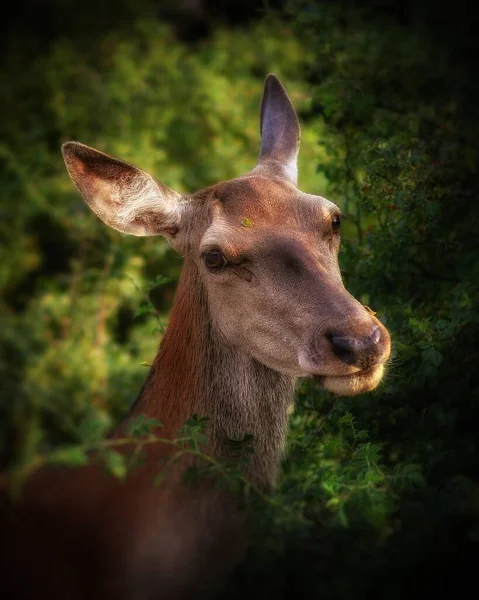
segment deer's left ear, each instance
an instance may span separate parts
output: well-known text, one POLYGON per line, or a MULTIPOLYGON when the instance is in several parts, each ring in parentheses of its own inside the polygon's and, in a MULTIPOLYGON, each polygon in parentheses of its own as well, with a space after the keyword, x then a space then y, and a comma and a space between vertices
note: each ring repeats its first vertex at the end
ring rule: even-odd
POLYGON ((75 185, 91 209, 109 226, 119 231, 139 236, 165 235, 172 243, 179 231, 182 216, 187 204, 184 198, 178 193, 159 183, 146 173, 126 163, 78 142, 67 142, 61 147, 68 172, 75 185))
POLYGON ((273 74, 269 74, 265 81, 261 110, 260 128, 261 132, 261 147, 260 158, 256 170, 268 172, 288 180, 297 185, 297 159, 300 141, 300 127, 296 112, 286 91, 279 79, 273 74))

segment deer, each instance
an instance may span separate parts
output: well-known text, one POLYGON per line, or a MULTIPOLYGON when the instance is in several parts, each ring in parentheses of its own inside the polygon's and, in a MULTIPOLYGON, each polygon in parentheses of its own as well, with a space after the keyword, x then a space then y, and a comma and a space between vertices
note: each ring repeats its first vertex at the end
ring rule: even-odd
MULTIPOLYGON (((298 377, 314 377, 332 394, 352 396, 375 389, 380 384, 390 353, 390 333, 377 317, 345 289, 338 262, 341 212, 336 204, 320 196, 304 193, 297 188, 297 161, 301 129, 293 104, 277 75, 266 76, 260 114, 261 149, 258 162, 250 172, 190 194, 180 194, 134 166, 78 142, 70 141, 61 146, 66 168, 76 188, 93 212, 107 225, 126 234, 163 237, 185 258, 168 325, 144 385, 129 412, 111 436, 122 436, 128 423, 141 414, 162 422, 162 435, 171 440, 194 413, 208 417, 207 452, 217 459, 228 458, 228 440, 252 434, 255 453, 242 467, 245 477, 263 490, 273 490, 288 431, 288 420, 298 377)), ((151 482, 169 448, 160 443, 148 446, 143 464, 123 481, 116 480, 95 463, 75 468, 42 468, 25 481, 20 502, 12 501, 4 489, 0 496, 1 560, 0 592, 4 598, 179 599, 209 597, 217 579, 231 571, 245 551, 245 512, 235 496, 207 479, 192 487, 183 483, 182 472, 192 461, 185 455, 157 487, 151 482)))

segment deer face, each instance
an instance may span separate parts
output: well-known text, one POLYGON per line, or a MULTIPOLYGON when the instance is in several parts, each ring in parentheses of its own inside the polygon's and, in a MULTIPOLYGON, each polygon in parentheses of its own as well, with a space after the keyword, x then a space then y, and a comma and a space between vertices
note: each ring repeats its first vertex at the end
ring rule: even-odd
POLYGON ((323 376, 323 385, 336 393, 351 395, 372 389, 380 381, 390 350, 389 336, 384 326, 344 289, 338 265, 339 235, 341 213, 338 207, 324 198, 302 193, 291 182, 261 175, 252 175, 215 186, 211 191, 208 208, 210 223, 192 250, 206 288, 213 322, 229 343, 236 345, 270 368, 295 376, 318 375, 323 376))
POLYGON ((390 351, 390 337, 385 327, 345 290, 338 265, 340 208, 324 198, 303 193, 296 188, 296 163, 300 133, 296 114, 284 89, 276 77, 270 75, 266 81, 261 113, 262 146, 259 163, 248 175, 219 184, 185 198, 135 168, 76 142, 69 142, 63 146, 64 157, 71 177, 91 208, 109 225, 121 231, 141 235, 164 234, 179 251, 187 252, 187 260, 195 262, 207 295, 212 323, 226 342, 239 348, 270 368, 294 376, 321 375, 324 387, 338 394, 352 395, 373 389, 380 382, 390 351))

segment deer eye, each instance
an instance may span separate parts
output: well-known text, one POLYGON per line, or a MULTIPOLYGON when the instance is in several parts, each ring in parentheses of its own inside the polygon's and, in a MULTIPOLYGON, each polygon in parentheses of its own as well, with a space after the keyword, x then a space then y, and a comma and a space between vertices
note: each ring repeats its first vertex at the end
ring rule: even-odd
POLYGON ((335 232, 335 233, 339 231, 341 222, 341 217, 338 215, 333 215, 331 223, 333 232, 335 232))
POLYGON ((227 261, 223 255, 219 250, 212 250, 204 254, 203 259, 205 263, 206 267, 212 271, 218 271, 228 264, 227 261))

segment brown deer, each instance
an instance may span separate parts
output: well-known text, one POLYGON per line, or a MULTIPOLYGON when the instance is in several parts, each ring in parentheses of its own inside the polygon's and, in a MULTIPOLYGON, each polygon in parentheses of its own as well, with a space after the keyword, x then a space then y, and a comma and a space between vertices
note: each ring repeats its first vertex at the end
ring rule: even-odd
MULTIPOLYGON (((377 387, 390 352, 390 337, 383 324, 345 290, 337 261, 341 212, 336 205, 322 197, 303 193, 296 186, 300 128, 293 105, 276 75, 267 76, 261 108, 261 150, 258 165, 247 174, 189 195, 180 195, 137 168, 75 141, 63 145, 63 154, 70 177, 92 210, 110 227, 138 236, 163 235, 185 258, 169 324, 147 380, 126 419, 114 435, 121 436, 128 420, 142 413, 163 422, 162 436, 173 439, 185 421, 194 414, 209 416, 208 439, 205 449, 215 459, 228 458, 228 439, 253 435, 255 452, 244 468, 244 476, 264 490, 273 486, 287 431, 288 415, 297 376, 319 376, 325 389, 340 395, 355 395, 377 387)), ((144 463, 122 482, 108 475, 96 463, 75 469, 43 469, 26 479, 22 501, 14 504, 5 493, 0 498, 2 566, 0 594, 1 598, 127 598, 131 599, 186 598, 208 593, 218 574, 227 572, 242 553, 244 519, 236 497, 207 479, 194 486, 184 485, 181 474, 192 459, 185 455, 157 488, 151 482, 169 448, 162 444, 148 446, 144 463)))

